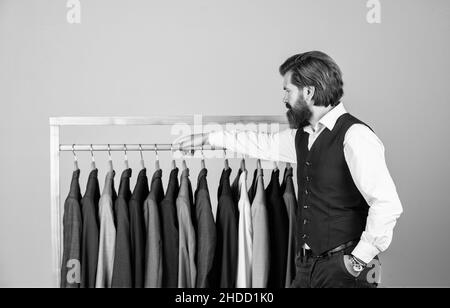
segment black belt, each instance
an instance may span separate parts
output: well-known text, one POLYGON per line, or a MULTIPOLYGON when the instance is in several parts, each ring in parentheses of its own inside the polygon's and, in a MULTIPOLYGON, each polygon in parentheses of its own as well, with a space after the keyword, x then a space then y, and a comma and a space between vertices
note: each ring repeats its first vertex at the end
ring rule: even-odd
POLYGON ((322 258, 329 257, 348 248, 352 246, 356 246, 357 242, 358 241, 350 241, 348 242, 343 244, 337 247, 327 251, 319 255, 315 256, 313 254, 311 250, 302 248, 302 253, 303 257, 311 257, 319 259, 322 258))

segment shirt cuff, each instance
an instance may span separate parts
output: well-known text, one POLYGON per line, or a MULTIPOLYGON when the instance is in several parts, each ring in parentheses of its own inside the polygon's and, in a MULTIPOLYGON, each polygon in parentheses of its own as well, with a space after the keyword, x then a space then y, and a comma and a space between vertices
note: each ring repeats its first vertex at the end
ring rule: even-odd
POLYGON ((374 257, 378 255, 380 252, 377 248, 369 243, 362 240, 361 240, 355 248, 352 253, 355 257, 359 259, 368 264, 372 261, 374 257))

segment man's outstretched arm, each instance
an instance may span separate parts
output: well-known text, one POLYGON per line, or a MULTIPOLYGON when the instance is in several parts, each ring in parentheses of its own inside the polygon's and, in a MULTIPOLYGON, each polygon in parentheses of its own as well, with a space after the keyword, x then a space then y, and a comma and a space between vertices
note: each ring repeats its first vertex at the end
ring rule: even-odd
POLYGON ((174 148, 180 148, 187 151, 191 147, 197 147, 203 145, 210 145, 215 147, 224 148, 235 153, 244 154, 254 158, 266 160, 296 163, 295 136, 297 130, 291 129, 287 129, 279 132, 273 133, 256 132, 247 130, 222 130, 208 133, 183 136, 174 141, 174 148))

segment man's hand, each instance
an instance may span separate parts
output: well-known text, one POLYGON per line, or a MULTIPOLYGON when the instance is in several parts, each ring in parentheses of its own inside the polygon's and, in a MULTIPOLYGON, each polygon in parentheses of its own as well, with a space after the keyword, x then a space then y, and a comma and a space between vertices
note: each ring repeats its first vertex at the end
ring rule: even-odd
POLYGON ((347 270, 352 276, 357 277, 362 273, 360 272, 358 272, 353 269, 353 265, 351 260, 351 256, 349 255, 345 255, 343 256, 344 260, 344 264, 347 270))
POLYGON ((208 133, 205 133, 201 134, 194 134, 183 136, 180 137, 175 140, 173 144, 173 149, 176 150, 180 150, 186 154, 191 152, 191 149, 195 147, 200 147, 205 145, 209 145, 208 138, 208 133))

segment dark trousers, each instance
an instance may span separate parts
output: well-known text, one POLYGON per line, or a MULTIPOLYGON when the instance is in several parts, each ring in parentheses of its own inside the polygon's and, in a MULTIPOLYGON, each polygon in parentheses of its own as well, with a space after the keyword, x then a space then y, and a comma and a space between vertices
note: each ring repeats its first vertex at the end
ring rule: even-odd
POLYGON ((349 254, 354 250, 354 246, 345 249, 330 256, 322 257, 316 257, 308 253, 304 257, 302 253, 298 253, 296 257, 296 275, 295 279, 291 285, 291 288, 376 288, 379 284, 373 280, 381 273, 373 272, 380 270, 378 257, 375 258, 374 262, 378 262, 377 264, 370 263, 368 267, 357 276, 359 277, 354 277, 346 268, 344 262, 344 256, 349 254))

